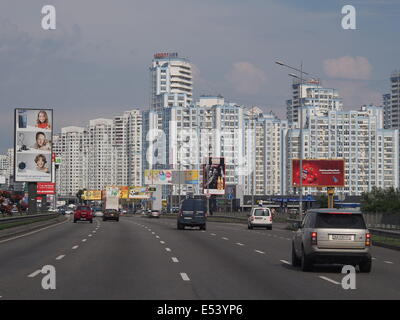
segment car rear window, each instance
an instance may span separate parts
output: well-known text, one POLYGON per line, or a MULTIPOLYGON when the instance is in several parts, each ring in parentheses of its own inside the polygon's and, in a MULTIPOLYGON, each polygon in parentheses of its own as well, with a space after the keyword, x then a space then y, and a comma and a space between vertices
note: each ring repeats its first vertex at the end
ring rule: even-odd
POLYGON ((254 216, 269 216, 269 211, 266 209, 255 209, 254 214, 254 216))
POLYGON ((182 203, 182 210, 185 211, 205 211, 205 207, 203 203, 203 201, 189 200, 189 201, 187 200, 182 203))
POLYGON ((77 210, 89 210, 90 211, 91 210, 90 207, 86 206, 79 206, 78 205, 77 210))
POLYGON ((342 229, 367 229, 363 218, 361 214, 332 214, 324 213, 322 214, 317 214, 316 219, 316 223, 315 228, 324 228, 331 229, 329 228, 342 229))

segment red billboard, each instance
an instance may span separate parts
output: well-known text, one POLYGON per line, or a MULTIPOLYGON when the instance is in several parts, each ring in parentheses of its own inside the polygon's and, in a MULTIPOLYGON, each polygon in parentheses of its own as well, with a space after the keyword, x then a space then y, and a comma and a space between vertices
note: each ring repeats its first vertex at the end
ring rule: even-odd
POLYGON ((37 194, 54 194, 55 192, 55 183, 37 183, 37 194))
MULTIPOLYGON (((302 186, 307 187, 345 187, 345 164, 343 159, 325 160, 327 159, 302 159, 302 186)), ((294 187, 300 186, 300 159, 292 159, 292 183, 294 187)))

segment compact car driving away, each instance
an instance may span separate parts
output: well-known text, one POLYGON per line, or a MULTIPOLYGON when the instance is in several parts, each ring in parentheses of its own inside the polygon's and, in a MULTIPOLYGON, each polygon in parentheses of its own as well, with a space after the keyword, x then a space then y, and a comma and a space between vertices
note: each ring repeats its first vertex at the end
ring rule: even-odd
POLYGON ((292 266, 301 266, 303 271, 310 271, 314 264, 343 264, 358 265, 360 272, 370 273, 372 262, 370 251, 371 243, 371 235, 366 226, 363 216, 359 211, 332 209, 318 209, 308 211, 293 238, 292 245, 292 266))
POLYGON ((87 206, 78 206, 74 212, 74 218, 73 222, 76 223, 76 221, 81 220, 89 221, 91 224, 93 221, 93 213, 91 207, 87 206))
POLYGON ((256 208, 252 208, 251 212, 249 213, 248 220, 248 229, 252 229, 255 227, 260 227, 265 228, 269 230, 272 230, 272 217, 271 212, 269 208, 262 207, 258 207, 256 208))

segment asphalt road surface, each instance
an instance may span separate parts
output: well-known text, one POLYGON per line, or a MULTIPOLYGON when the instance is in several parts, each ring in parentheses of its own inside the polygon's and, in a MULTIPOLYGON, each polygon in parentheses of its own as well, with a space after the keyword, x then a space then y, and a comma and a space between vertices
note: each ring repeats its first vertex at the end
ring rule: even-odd
POLYGON ((0 241, 0 299, 138 299, 175 299, 179 300, 192 299, 263 299, 400 299, 400 252, 377 247, 372 247, 373 269, 370 274, 357 273, 355 290, 343 290, 341 283, 343 276, 340 266, 317 266, 313 272, 304 272, 290 265, 292 231, 285 230, 283 225, 275 224, 273 230, 258 229, 250 230, 244 224, 208 222, 206 232, 195 229, 176 230, 176 220, 166 218, 154 219, 139 217, 121 217, 119 222, 110 221, 104 222, 97 217, 92 224, 84 222, 74 224, 71 220, 19 238, 0 241), (46 265, 54 266, 56 273, 56 289, 47 291, 42 288, 42 279, 46 276, 39 271, 46 265))

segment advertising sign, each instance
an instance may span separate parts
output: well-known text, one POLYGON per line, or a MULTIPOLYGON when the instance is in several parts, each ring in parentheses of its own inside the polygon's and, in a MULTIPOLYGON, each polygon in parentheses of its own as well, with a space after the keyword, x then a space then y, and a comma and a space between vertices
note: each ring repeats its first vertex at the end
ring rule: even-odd
POLYGON ((40 195, 47 194, 54 194, 55 192, 55 183, 51 183, 52 182, 48 183, 37 183, 37 194, 42 194, 40 195))
POLYGON ((145 180, 144 184, 149 185, 167 185, 172 184, 172 179, 173 175, 172 174, 172 170, 145 170, 144 176, 145 180))
POLYGON ((106 186, 106 197, 109 198, 119 198, 120 192, 120 191, 119 187, 112 186, 108 186, 107 188, 106 186))
POLYGON ((219 195, 225 195, 225 163, 224 158, 214 157, 210 157, 206 159, 206 163, 203 167, 203 193, 207 195, 212 195, 210 194, 219 195))
POLYGON ((120 199, 129 199, 129 187, 127 186, 120 186, 119 189, 119 193, 120 191, 119 195, 120 199))
POLYGON ((150 197, 149 193, 147 193, 147 189, 148 188, 139 186, 135 186, 133 187, 129 187, 129 199, 149 199, 150 197))
POLYGON ((15 134, 14 147, 14 174, 16 182, 52 182, 52 147, 53 125, 53 110, 49 109, 39 109, 17 108, 15 111, 15 119, 14 123, 15 127, 14 134, 15 134))
POLYGON ((84 194, 82 198, 85 200, 102 200, 102 191, 100 190, 88 190, 84 191, 84 194))
POLYGON ((199 171, 197 170, 186 170, 185 173, 185 184, 196 184, 197 186, 199 179, 199 171))
MULTIPOLYGON (((302 186, 307 187, 341 187, 345 186, 345 164, 343 159, 334 159, 330 160, 316 159, 302 159, 302 186)), ((292 185, 295 187, 300 185, 300 159, 292 159, 292 185)))

